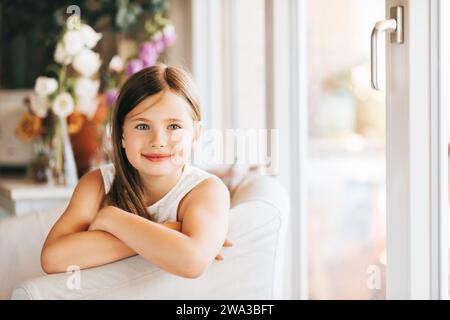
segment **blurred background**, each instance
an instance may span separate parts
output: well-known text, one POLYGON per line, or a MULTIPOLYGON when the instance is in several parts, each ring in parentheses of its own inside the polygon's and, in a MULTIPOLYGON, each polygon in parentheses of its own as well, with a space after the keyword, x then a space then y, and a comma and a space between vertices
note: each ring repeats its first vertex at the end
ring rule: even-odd
POLYGON ((310 297, 336 299, 385 299, 385 216, 386 212, 385 195, 385 139, 386 131, 385 121, 386 109, 384 92, 372 90, 370 86, 370 48, 368 39, 375 21, 381 20, 385 11, 384 1, 371 0, 359 1, 350 0, 340 1, 308 1, 308 57, 309 66, 308 79, 309 145, 309 195, 310 243, 310 297), (381 278, 376 290, 367 285, 368 277, 373 268, 380 271, 381 278))
MULTIPOLYGON (((67 124, 78 176, 108 161, 108 119, 117 91, 128 76, 147 66, 160 62, 181 66, 192 72, 199 86, 202 99, 204 122, 209 129, 266 129, 270 116, 267 112, 267 85, 269 78, 267 48, 277 43, 267 43, 267 21, 271 8, 266 0, 149 0, 145 1, 119 0, 50 1, 2 0, 0 4, 0 148, 0 169, 4 182, 20 176, 26 176, 42 186, 59 183, 61 171, 60 155, 55 151, 64 139, 57 140, 57 130, 49 110, 64 110, 72 108, 68 115, 67 124), (75 13, 66 11, 69 5, 78 6, 82 23, 85 27, 85 46, 76 47, 77 36, 69 33, 67 21, 75 13), (50 78, 56 79, 58 89, 63 85, 71 97, 61 97, 50 78), (71 56, 70 50, 85 53, 79 61, 71 56), (89 101, 83 101, 87 91, 91 93, 89 101), (57 53, 59 42, 65 49, 57 53)), ((375 22, 385 17, 384 0, 316 0, 307 2, 306 53, 308 160, 307 182, 308 294, 311 299, 385 299, 385 175, 385 95, 370 88, 370 34, 375 22), (379 277, 374 283, 371 279, 374 270, 379 277)), ((291 280, 287 277, 286 297, 290 297, 289 285, 291 280)), ((70 23, 78 24, 76 17, 70 23)))

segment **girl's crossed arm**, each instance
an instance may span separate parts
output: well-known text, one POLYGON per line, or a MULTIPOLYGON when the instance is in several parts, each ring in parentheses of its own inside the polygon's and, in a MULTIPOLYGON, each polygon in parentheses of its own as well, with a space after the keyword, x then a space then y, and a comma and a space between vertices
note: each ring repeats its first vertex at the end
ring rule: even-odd
POLYGON ((215 179, 207 179, 190 191, 179 209, 183 215, 182 233, 175 231, 136 215, 132 215, 116 207, 108 206, 99 211, 89 229, 105 231, 118 238, 127 246, 155 265, 171 273, 188 278, 195 278, 201 275, 205 269, 212 261, 224 243, 228 228, 229 193, 225 185, 215 179))
MULTIPOLYGON (((41 266, 46 273, 55 273, 67 271, 68 266, 75 265, 82 269, 93 267, 123 259, 140 253, 151 262, 170 272, 187 277, 197 277, 210 261, 210 256, 214 257, 222 246, 231 246, 231 242, 225 241, 216 246, 217 238, 225 238, 228 220, 229 194, 218 182, 203 182, 188 194, 180 209, 184 214, 183 223, 173 222, 159 224, 110 206, 98 210, 103 193, 103 186, 99 170, 84 174, 77 186, 68 207, 53 227, 44 244, 41 254, 41 266)), ((220 261, 223 256, 219 255, 215 258, 220 261)))
MULTIPOLYGON (((104 194, 101 174, 97 169, 84 175, 80 180, 74 192, 69 205, 50 231, 44 244, 41 253, 41 265, 43 270, 47 273, 51 273, 66 272, 68 267, 72 265, 76 265, 81 269, 98 266, 136 255, 136 252, 112 234, 104 231, 87 231, 90 225, 99 211, 101 200, 104 194)), ((180 226, 175 223, 164 223, 164 228, 170 228, 176 230, 180 230, 180 226)))

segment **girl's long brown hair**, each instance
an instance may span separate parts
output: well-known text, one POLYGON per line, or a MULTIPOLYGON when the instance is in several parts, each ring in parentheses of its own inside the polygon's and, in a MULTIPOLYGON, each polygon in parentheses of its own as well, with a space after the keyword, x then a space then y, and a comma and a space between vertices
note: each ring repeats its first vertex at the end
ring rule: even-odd
POLYGON ((124 147, 122 149, 122 141, 124 120, 127 114, 132 110, 142 101, 148 97, 164 90, 169 89, 174 93, 184 98, 192 108, 194 121, 201 121, 200 108, 198 96, 196 92, 194 84, 189 74, 180 68, 163 65, 157 65, 142 70, 133 75, 126 81, 122 87, 112 114, 112 153, 111 157, 115 170, 115 177, 109 192, 105 196, 106 203, 117 207, 124 210, 152 220, 146 209, 144 198, 144 192, 138 172, 130 163, 127 158, 124 147))

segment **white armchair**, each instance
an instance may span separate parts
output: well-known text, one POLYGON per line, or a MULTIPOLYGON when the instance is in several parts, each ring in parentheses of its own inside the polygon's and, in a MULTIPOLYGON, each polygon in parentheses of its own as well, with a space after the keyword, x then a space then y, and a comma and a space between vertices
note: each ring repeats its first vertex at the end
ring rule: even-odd
POLYGON ((233 242, 233 247, 224 249, 225 259, 221 261, 214 261, 200 277, 195 279, 187 279, 170 274, 154 266, 140 256, 136 256, 98 267, 82 270, 76 274, 65 273, 46 275, 41 269, 39 256, 41 247, 50 228, 65 208, 61 207, 21 217, 0 220, 0 299, 85 299, 275 299, 274 292, 275 279, 279 279, 282 263, 278 257, 282 244, 280 240, 282 222, 286 221, 289 201, 286 191, 276 179, 250 172, 234 190, 231 201, 229 237, 233 242))

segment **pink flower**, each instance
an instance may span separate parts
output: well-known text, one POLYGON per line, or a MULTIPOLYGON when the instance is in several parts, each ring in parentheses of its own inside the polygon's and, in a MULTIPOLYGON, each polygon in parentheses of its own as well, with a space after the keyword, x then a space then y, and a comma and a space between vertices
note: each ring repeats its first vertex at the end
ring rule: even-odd
POLYGON ((151 42, 145 42, 141 47, 139 53, 139 58, 143 61, 144 67, 146 67, 153 66, 156 62, 158 57, 158 53, 156 48, 154 44, 151 42))
POLYGON ((161 53, 165 48, 165 43, 164 38, 162 32, 158 31, 152 36, 152 40, 151 40, 156 49, 157 53, 161 53))
POLYGON ((157 61, 157 57, 156 56, 154 60, 149 60, 143 61, 144 68, 150 67, 155 65, 157 61))
POLYGON ((126 76, 130 76, 144 68, 144 64, 142 60, 138 59, 134 59, 130 61, 129 61, 127 65, 126 70, 125 72, 126 76))
POLYGON ((119 92, 117 88, 113 88, 115 89, 110 89, 106 91, 106 102, 107 106, 112 106, 115 102, 118 96, 119 92))

